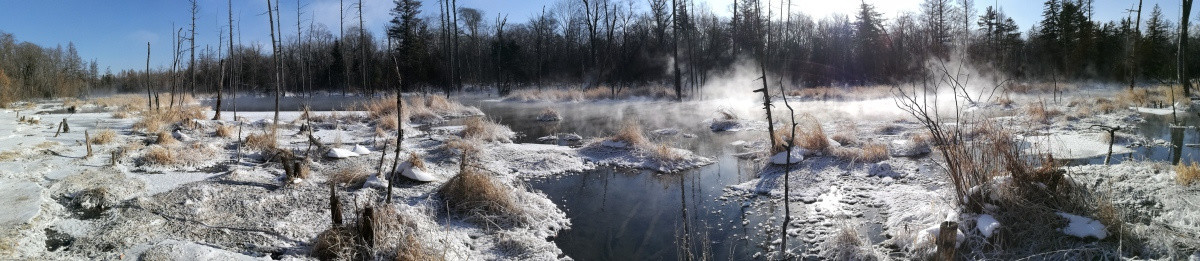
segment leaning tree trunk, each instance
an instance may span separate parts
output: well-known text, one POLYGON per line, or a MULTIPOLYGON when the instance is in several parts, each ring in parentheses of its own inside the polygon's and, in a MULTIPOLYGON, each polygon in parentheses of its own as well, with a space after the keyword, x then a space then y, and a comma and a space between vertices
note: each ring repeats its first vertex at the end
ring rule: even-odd
POLYGON ((1187 62, 1188 38, 1189 36, 1188 31, 1191 7, 1192 7, 1193 0, 1182 0, 1182 15, 1177 48, 1178 48, 1177 54, 1178 78, 1182 85, 1185 98, 1190 99, 1191 83, 1188 78, 1187 69, 1187 62))

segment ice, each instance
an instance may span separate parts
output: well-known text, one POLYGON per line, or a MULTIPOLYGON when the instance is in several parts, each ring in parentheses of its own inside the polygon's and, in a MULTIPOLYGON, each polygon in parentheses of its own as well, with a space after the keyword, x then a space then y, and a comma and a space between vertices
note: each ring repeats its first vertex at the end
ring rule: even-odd
POLYGON ((245 260, 271 260, 266 258, 258 258, 191 242, 185 242, 168 239, 149 246, 134 247, 137 248, 142 248, 144 252, 134 253, 135 257, 132 259, 149 260, 236 260, 240 261, 245 260))
POLYGON ((25 224, 29 222, 40 214, 41 208, 41 193, 42 189, 37 183, 11 180, 0 180, 0 190, 6 193, 0 193, 0 206, 4 206, 5 211, 0 211, 0 227, 13 227, 25 224))
POLYGON ((1093 237, 1097 239, 1102 240, 1107 237, 1107 233, 1106 228, 1103 224, 1096 220, 1076 215, 1060 212, 1055 213, 1069 220, 1068 225, 1059 230, 1065 234, 1081 238, 1093 237))
POLYGON ((988 214, 984 214, 979 216, 976 220, 976 229, 986 238, 990 238, 993 234, 994 230, 998 228, 1000 224, 992 215, 988 214))
POLYGON ((326 157, 333 158, 341 159, 360 156, 360 155, 354 152, 348 150, 337 148, 332 148, 327 154, 326 152, 326 157))

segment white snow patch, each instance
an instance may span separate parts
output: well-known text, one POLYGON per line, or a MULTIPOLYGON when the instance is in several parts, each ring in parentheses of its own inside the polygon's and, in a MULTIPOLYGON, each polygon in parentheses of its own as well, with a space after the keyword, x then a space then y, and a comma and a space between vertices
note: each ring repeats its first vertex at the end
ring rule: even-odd
MULTIPOLYGON (((793 148, 790 152, 790 163, 794 164, 803 161, 805 155, 809 153, 807 150, 800 148, 793 148)), ((779 152, 771 157, 771 163, 779 165, 784 165, 789 164, 789 158, 788 153, 784 152, 779 152)))
POLYGON ((1093 237, 1097 239, 1102 240, 1107 237, 1106 227, 1097 220, 1089 218, 1062 212, 1057 212, 1055 213, 1069 220, 1069 225, 1059 230, 1065 234, 1081 238, 1093 237))
POLYGON ((5 211, 0 211, 0 227, 14 227, 28 223, 41 213, 41 195, 42 189, 37 183, 31 182, 8 180, 0 180, 0 190, 6 193, 0 193, 0 206, 4 206, 5 211))
POLYGON ((976 222, 976 229, 986 238, 990 238, 993 234, 994 230, 998 228, 1000 224, 992 215, 988 214, 984 214, 977 217, 976 222))
POLYGON ((326 153, 326 157, 332 158, 341 159, 360 156, 359 154, 348 150, 337 148, 332 148, 334 149, 330 149, 328 153, 326 153))
POLYGON ((355 145, 352 151, 353 152, 360 155, 367 155, 371 153, 371 151, 367 148, 365 146, 359 145, 355 145))

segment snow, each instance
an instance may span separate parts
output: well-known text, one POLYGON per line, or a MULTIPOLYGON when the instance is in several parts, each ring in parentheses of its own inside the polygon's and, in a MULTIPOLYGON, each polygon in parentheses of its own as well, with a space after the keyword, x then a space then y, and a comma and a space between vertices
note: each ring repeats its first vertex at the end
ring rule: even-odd
MULTIPOLYGON (((920 231, 918 235, 914 244, 916 246, 922 246, 931 247, 936 249, 936 239, 940 234, 941 224, 939 223, 920 231)), ((957 247, 965 240, 965 236, 960 229, 956 232, 955 245, 957 247)))
POLYGON ((629 146, 628 143, 622 141, 618 141, 604 140, 605 141, 601 141, 601 145, 612 148, 626 148, 629 146))
POLYGON ((976 229, 986 238, 990 238, 993 234, 995 230, 1001 225, 992 215, 988 214, 983 214, 976 218, 976 229))
POLYGON ((41 196, 42 188, 36 183, 31 182, 0 179, 0 190, 6 193, 0 193, 0 206, 4 206, 5 211, 0 211, 0 227, 12 227, 26 224, 41 213, 41 196))
POLYGON ((332 148, 334 149, 330 149, 328 153, 326 153, 326 157, 339 159, 343 159, 347 158, 360 156, 359 154, 348 150, 337 148, 332 148))
MULTIPOLYGON (((790 163, 794 164, 803 161, 804 157, 808 152, 807 150, 800 148, 794 148, 791 150, 790 163)), ((779 152, 771 157, 771 164, 784 165, 789 164, 789 158, 788 153, 784 152, 779 152)))
POLYGON ((359 145, 356 144, 353 149, 352 152, 360 155, 367 155, 371 153, 371 151, 367 148, 365 146, 359 145))
POLYGON ((191 242, 185 242, 169 239, 150 245, 143 245, 135 248, 135 251, 131 251, 131 258, 139 260, 235 260, 239 261, 262 260, 271 260, 267 258, 258 257, 258 258, 191 242))
POLYGON ((429 174, 425 170, 413 166, 412 163, 406 161, 399 164, 398 168, 402 171, 401 175, 407 178, 417 181, 424 182, 428 182, 435 181, 437 178, 429 174))
POLYGON ((1059 230, 1065 234, 1081 238, 1085 238, 1092 237, 1101 240, 1107 237, 1106 227, 1097 220, 1089 218, 1062 212, 1055 212, 1060 216, 1069 220, 1069 224, 1065 227, 1059 230))

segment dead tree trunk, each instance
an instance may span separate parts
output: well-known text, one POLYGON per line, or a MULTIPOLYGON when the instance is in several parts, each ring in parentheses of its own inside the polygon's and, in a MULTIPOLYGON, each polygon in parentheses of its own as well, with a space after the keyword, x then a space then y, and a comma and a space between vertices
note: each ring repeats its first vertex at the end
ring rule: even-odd
POLYGON ((1189 35, 1188 31, 1190 15, 1193 0, 1182 0, 1182 17, 1180 21, 1180 30, 1177 48, 1178 78, 1182 85, 1184 93, 1184 96, 1190 100, 1191 83, 1188 78, 1187 69, 1187 61, 1188 39, 1189 35))
POLYGON ((150 77, 151 72, 150 71, 150 63, 151 43, 147 41, 147 54, 145 76, 145 80, 147 95, 147 111, 153 110, 152 100, 152 95, 150 77))
POLYGON ((273 55, 273 64, 275 71, 275 102, 272 132, 273 137, 274 135, 274 129, 277 129, 279 118, 281 91, 281 72, 282 68, 280 68, 279 53, 275 35, 274 14, 273 7, 270 0, 267 0, 270 28, 271 40, 273 55))

